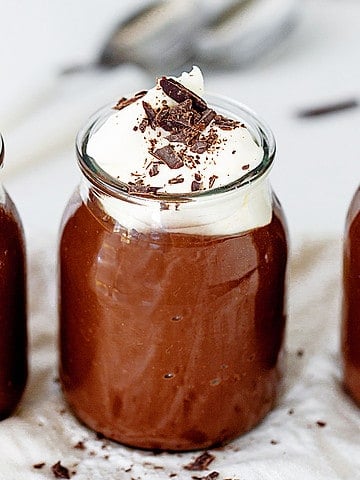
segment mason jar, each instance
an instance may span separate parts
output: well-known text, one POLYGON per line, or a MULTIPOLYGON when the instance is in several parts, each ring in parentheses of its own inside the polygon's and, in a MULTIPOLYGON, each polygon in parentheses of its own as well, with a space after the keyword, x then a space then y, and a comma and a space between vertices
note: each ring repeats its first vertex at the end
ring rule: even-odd
MULTIPOLYGON (((22 224, 15 206, 6 191, 0 186, 0 327, 1 331, 0 340, 0 420, 6 418, 15 410, 22 396, 27 381, 27 345, 26 312, 25 246, 22 224)), ((4 160, 4 143, 0 134, 0 169, 4 160)))
POLYGON ((342 320, 342 350, 343 360, 344 382, 345 387, 356 402, 360 405, 360 186, 354 195, 348 211, 344 237, 343 264, 343 297, 342 320))
POLYGON ((270 186, 268 175, 275 156, 275 140, 267 126, 245 107, 224 98, 208 97, 209 104, 222 114, 245 123, 264 153, 260 165, 227 185, 210 190, 181 194, 142 195, 128 192, 127 185, 107 174, 86 151, 89 139, 112 113, 109 107, 94 116, 77 137, 77 157, 82 176, 81 182, 68 204, 62 220, 59 257, 60 355, 60 376, 65 397, 76 416, 95 431, 124 444, 147 449, 189 450, 221 445, 254 427, 275 405, 282 372, 282 350, 286 317, 285 294, 285 278, 287 258, 287 233, 282 209, 270 186))

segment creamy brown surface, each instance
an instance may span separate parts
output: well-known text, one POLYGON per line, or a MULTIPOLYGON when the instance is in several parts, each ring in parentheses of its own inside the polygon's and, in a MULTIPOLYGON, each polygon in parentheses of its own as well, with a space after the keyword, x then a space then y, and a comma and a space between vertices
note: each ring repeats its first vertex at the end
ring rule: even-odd
POLYGON ((284 333, 284 279, 287 251, 283 222, 277 206, 270 225, 237 236, 221 237, 206 237, 198 235, 155 233, 127 235, 113 231, 113 222, 101 220, 101 216, 91 206, 92 212, 75 196, 67 209, 68 215, 64 222, 60 251, 61 379, 66 398, 78 417, 95 430, 123 443, 139 447, 178 450, 202 448, 223 443, 246 431, 259 422, 274 404, 280 375, 279 357, 284 333))
POLYGON ((345 386, 358 404, 360 405, 360 188, 358 188, 350 206, 348 214, 345 234, 344 245, 343 284, 343 313, 342 336, 342 348, 344 364, 344 380, 345 386))
POLYGON ((0 339, 0 420, 9 416, 16 407, 21 397, 26 383, 27 371, 26 330, 26 309, 24 249, 23 233, 17 213, 13 204, 7 196, 5 205, 0 204, 0 328, 1 332, 0 339))

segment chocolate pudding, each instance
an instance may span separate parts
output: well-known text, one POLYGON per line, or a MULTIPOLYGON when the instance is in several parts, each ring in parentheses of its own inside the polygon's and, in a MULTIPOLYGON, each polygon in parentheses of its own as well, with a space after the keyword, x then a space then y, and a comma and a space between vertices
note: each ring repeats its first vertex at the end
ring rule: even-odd
MULTIPOLYGON (((25 259, 24 244, 21 223, 14 205, 9 197, 0 186, 0 326, 1 330, 0 341, 0 420, 9 416, 14 410, 19 402, 26 384, 27 372, 26 329, 25 259)), ((2 140, 0 136, 0 166, 3 158, 2 140)))
POLYGON ((120 101, 112 111, 94 121, 78 136, 78 159, 84 178, 67 207, 62 223, 59 262, 60 286, 60 375, 65 397, 78 418, 97 432, 127 445, 150 449, 189 450, 224 444, 257 424, 275 404, 281 373, 281 356, 285 322, 285 275, 287 256, 286 228, 281 208, 269 187, 268 172, 274 157, 273 139, 262 123, 259 127, 253 114, 240 107, 238 119, 220 114, 183 84, 195 81, 183 75, 180 82, 162 77, 154 89, 120 101), (131 132, 112 135, 113 131, 127 127, 131 132), (119 148, 125 141, 126 147, 121 157, 119 148))
POLYGON ((360 407, 360 240, 360 187, 359 187, 351 203, 347 218, 344 242, 343 283, 343 308, 342 331, 342 348, 344 367, 344 383, 346 388, 360 407))

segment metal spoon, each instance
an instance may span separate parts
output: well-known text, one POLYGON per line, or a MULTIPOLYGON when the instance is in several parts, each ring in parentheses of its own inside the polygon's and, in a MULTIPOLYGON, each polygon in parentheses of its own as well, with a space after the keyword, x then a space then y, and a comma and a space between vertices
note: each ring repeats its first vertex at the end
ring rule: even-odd
POLYGON ((71 73, 90 68, 109 68, 127 62, 138 64, 153 74, 177 74, 179 69, 191 61, 202 66, 209 65, 213 67, 233 66, 242 66, 257 58, 274 47, 283 40, 293 28, 298 17, 298 0, 240 0, 224 1, 212 12, 206 0, 157 0, 145 6, 118 24, 109 36, 94 63, 67 68, 63 73, 71 73))
POLYGON ((274 49, 283 42, 296 25, 299 17, 299 0, 238 0, 216 17, 206 26, 201 30, 196 41, 195 50, 195 55, 207 64, 217 67, 242 67, 247 66, 274 49))
POLYGON ((164 74, 172 73, 185 64, 193 54, 192 43, 194 35, 201 23, 201 17, 199 13, 199 0, 158 0, 143 7, 118 24, 110 34, 94 63, 92 64, 76 66, 65 69, 62 73, 71 73, 93 68, 110 68, 123 63, 135 63, 156 74, 160 73, 164 74))

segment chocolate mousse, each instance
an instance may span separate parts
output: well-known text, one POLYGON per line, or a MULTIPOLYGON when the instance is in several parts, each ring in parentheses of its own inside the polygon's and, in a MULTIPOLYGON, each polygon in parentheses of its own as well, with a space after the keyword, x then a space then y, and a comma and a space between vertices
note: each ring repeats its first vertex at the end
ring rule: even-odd
POLYGON ((343 308, 342 331, 342 349, 344 365, 344 383, 346 388, 360 407, 360 321, 360 241, 360 186, 352 199, 347 218, 344 242, 343 277, 343 308))
MULTIPOLYGON (((9 416, 14 410, 19 402, 26 384, 27 372, 26 329, 26 305, 25 282, 25 258, 23 234, 20 220, 14 204, 0 185, 0 326, 1 330, 0 341, 0 420, 9 416)), ((4 152, 0 135, 0 165, 2 164, 4 152)))
POLYGON ((123 98, 96 131, 93 123, 78 140, 79 164, 85 178, 68 205, 63 219, 60 248, 60 375, 65 396, 77 417, 97 432, 125 444, 142 448, 170 450, 192 450, 223 444, 256 425, 275 404, 281 372, 281 355, 285 321, 285 276, 287 253, 286 227, 281 208, 268 185, 267 174, 273 157, 265 157, 272 148, 264 138, 264 149, 256 142, 241 118, 231 118, 219 113, 188 85, 194 80, 183 75, 180 79, 161 78, 154 89, 129 101, 123 98), (108 131, 127 124, 128 133, 119 132, 114 139, 108 131), (123 155, 117 155, 122 142, 123 155))

